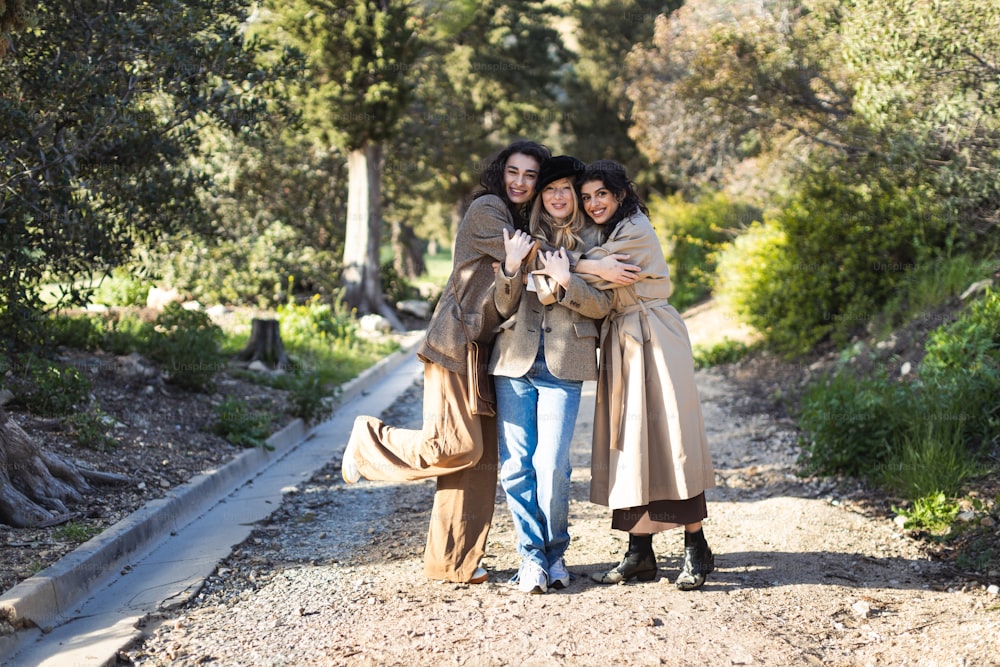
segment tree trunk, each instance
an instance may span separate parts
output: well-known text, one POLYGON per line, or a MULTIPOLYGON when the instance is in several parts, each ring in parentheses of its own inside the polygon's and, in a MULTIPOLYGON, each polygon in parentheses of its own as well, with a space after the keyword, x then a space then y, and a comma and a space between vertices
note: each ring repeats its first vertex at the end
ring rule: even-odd
POLYGON ((236 357, 243 361, 260 361, 273 368, 277 367, 284 368, 290 364, 290 360, 285 350, 281 339, 278 319, 263 319, 253 318, 250 337, 244 349, 236 357))
POLYGON ((421 244, 409 225, 401 221, 395 221, 392 226, 392 241, 394 268, 399 275, 410 279, 417 278, 426 271, 421 244))
POLYGON ((13 527, 35 527, 57 523, 70 514, 66 502, 79 502, 82 493, 91 489, 88 481, 98 483, 128 483, 129 479, 122 476, 77 468, 56 455, 40 448, 9 415, 4 408, 0 406, 0 522, 13 527))
POLYGON ((378 313, 385 317, 396 330, 402 330, 403 326, 393 311, 384 303, 380 278, 381 208, 381 183, 382 147, 378 144, 368 144, 364 148, 352 150, 348 156, 348 206, 345 238, 343 280, 345 290, 344 299, 347 304, 361 313, 378 313))

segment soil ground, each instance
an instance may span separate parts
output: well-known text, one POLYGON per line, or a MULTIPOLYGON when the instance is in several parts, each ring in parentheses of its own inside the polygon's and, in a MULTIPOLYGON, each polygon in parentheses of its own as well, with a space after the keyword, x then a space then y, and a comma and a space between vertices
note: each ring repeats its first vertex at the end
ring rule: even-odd
MULTIPOLYGON (((895 524, 873 491, 857 483, 799 476, 797 431, 765 395, 747 392, 730 371, 699 371, 698 380, 719 486, 709 493, 709 518, 704 525, 719 567, 700 591, 684 593, 673 586, 682 553, 682 535, 676 530, 654 537, 661 575, 653 582, 606 586, 591 582, 588 574, 612 567, 624 553, 624 537, 610 530, 608 509, 588 503, 590 403, 585 401, 574 442, 569 565, 576 578, 567 589, 534 596, 520 593, 508 581, 518 568, 513 529, 501 492, 497 493, 495 518, 484 563, 492 575, 485 585, 460 585, 425 580, 422 573, 422 555, 434 483, 344 485, 336 459, 307 485, 288 496, 282 507, 224 562, 193 603, 149 623, 146 641, 121 654, 120 665, 783 665, 1000 665, 1000 599, 980 581, 963 579, 895 524)), ((419 425, 421 387, 417 384, 382 416, 392 424, 419 425)), ((718 335, 716 316, 707 334, 701 327, 707 320, 689 319, 695 337, 718 335)), ((755 384, 761 390, 782 373, 755 384)))
MULTIPOLYGON (((1000 665, 1000 598, 981 579, 966 578, 891 521, 887 499, 855 482, 802 477, 796 463, 798 432, 773 399, 775 387, 793 393, 802 381, 803 369, 776 363, 745 376, 747 368, 700 371, 698 381, 719 486, 710 492, 706 530, 718 567, 701 590, 685 593, 673 587, 683 548, 679 530, 654 538, 661 574, 654 582, 604 586, 590 582, 588 574, 612 567, 621 557, 626 540, 609 529, 609 510, 588 503, 590 406, 583 406, 574 444, 569 568, 577 577, 567 590, 532 597, 506 583, 518 568, 513 528, 500 491, 484 564, 492 574, 488 583, 476 586, 427 581, 422 574, 422 555, 434 483, 345 485, 339 477, 339 454, 308 484, 290 493, 279 509, 223 562, 192 603, 149 620, 146 641, 121 653, 119 665, 633 665, 1000 665)), ((172 484, 168 452, 184 452, 195 431, 176 416, 201 414, 192 406, 172 413, 175 421, 160 422, 150 413, 143 442, 163 447, 119 468, 147 475, 147 488, 172 484)), ((33 544, 25 534, 0 528, 0 557, 19 549, 41 563, 54 547, 50 532, 33 544)), ((392 423, 413 426, 419 422, 421 388, 418 383, 383 416, 392 423)), ((720 338, 725 320, 716 313, 688 319, 694 341, 720 338)), ((198 455, 228 458, 231 447, 205 440, 198 455)), ((106 507, 114 491, 99 492, 86 502, 106 507)))

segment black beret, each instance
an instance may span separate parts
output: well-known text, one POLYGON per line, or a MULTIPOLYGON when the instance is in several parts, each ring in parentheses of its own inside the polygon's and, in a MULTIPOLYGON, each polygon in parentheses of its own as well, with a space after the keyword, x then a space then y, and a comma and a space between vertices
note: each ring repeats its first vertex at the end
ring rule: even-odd
POLYGON ((535 186, 536 191, 540 192, 545 186, 557 180, 568 177, 580 178, 586 169, 586 165, 581 161, 574 157, 566 155, 559 155, 546 160, 541 167, 539 173, 535 186))

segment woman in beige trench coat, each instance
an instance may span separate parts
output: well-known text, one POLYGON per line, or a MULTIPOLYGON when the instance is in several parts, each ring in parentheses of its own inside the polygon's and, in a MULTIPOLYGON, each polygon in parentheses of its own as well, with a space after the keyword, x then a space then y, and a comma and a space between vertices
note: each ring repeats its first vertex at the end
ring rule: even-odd
POLYGON ((592 453, 591 501, 613 508, 612 527, 629 533, 629 548, 620 564, 609 571, 591 575, 598 583, 616 583, 633 579, 652 581, 658 573, 651 534, 680 526, 685 527, 685 558, 676 585, 684 591, 700 587, 714 567, 714 557, 704 537, 701 522, 708 515, 704 491, 716 485, 694 375, 692 350, 686 328, 676 309, 667 302, 671 291, 668 265, 645 208, 620 163, 604 160, 590 164, 579 183, 583 205, 589 217, 603 229, 605 242, 585 254, 594 261, 613 254, 628 255, 630 263, 642 267, 633 284, 625 286, 584 275, 590 283, 613 291, 612 309, 600 332, 601 354, 592 453))

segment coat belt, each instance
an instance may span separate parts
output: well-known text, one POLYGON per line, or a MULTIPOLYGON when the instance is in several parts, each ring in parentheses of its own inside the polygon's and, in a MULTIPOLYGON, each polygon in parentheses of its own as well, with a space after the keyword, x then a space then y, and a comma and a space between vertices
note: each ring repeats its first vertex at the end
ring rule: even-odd
POLYGON ((606 371, 600 374, 598 392, 598 404, 604 395, 609 396, 609 444, 611 450, 622 451, 621 434, 622 430, 624 346, 621 336, 628 335, 644 345, 649 339, 648 309, 669 305, 668 299, 659 298, 646 301, 640 299, 608 316, 602 325, 600 340, 602 363, 606 371), (606 392, 605 384, 609 375, 611 384, 610 392, 606 392), (634 313, 639 313, 639 318, 628 317, 634 313))

